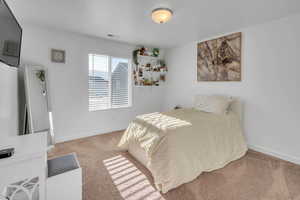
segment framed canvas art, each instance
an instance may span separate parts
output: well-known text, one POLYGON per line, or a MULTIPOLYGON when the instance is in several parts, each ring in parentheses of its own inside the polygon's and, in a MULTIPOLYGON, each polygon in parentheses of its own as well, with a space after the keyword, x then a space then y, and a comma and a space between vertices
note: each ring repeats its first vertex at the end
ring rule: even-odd
POLYGON ((241 40, 242 34, 239 32, 207 41, 201 42, 197 45, 197 81, 241 81, 241 40))
POLYGON ((57 63, 65 63, 65 54, 66 54, 64 50, 52 49, 51 50, 51 61, 57 63))

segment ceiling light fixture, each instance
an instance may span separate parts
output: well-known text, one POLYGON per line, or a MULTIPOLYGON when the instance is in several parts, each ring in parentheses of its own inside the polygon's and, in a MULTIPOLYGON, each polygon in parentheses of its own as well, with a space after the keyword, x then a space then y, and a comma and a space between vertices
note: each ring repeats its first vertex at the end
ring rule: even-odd
POLYGON ((173 12, 171 9, 167 8, 157 8, 152 11, 152 20, 157 23, 162 24, 167 22, 172 18, 173 12))

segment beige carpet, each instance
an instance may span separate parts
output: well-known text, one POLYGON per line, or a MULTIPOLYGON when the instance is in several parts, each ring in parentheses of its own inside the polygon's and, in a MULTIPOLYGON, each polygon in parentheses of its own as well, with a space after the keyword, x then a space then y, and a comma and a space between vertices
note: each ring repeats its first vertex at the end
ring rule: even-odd
POLYGON ((134 199, 139 200, 147 199, 152 200, 164 199, 169 200, 300 200, 300 166, 287 162, 259 153, 253 151, 249 151, 246 156, 239 160, 231 163, 222 169, 207 173, 203 173, 195 180, 187 184, 185 184, 163 195, 155 191, 151 184, 153 184, 153 180, 149 171, 131 157, 128 153, 118 151, 116 146, 121 136, 122 132, 115 132, 108 134, 90 137, 63 143, 57 144, 55 148, 49 153, 49 157, 54 157, 72 152, 76 152, 83 170, 83 192, 84 200, 130 200, 134 199))

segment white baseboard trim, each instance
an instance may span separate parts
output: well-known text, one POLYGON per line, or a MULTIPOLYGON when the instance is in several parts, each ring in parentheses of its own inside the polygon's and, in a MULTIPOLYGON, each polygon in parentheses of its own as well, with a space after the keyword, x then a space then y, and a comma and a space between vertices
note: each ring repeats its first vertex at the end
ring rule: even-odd
POLYGON ((294 163, 300 165, 300 158, 299 158, 292 156, 288 155, 272 150, 271 150, 267 148, 255 145, 250 145, 249 143, 248 148, 265 154, 273 156, 280 159, 294 163))
POLYGON ((74 134, 66 136, 59 137, 55 137, 55 143, 58 143, 70 141, 83 138, 88 137, 99 135, 112 133, 113 132, 122 131, 125 129, 123 129, 119 130, 110 131, 103 133, 99 133, 99 131, 95 132, 87 132, 76 134, 74 134))

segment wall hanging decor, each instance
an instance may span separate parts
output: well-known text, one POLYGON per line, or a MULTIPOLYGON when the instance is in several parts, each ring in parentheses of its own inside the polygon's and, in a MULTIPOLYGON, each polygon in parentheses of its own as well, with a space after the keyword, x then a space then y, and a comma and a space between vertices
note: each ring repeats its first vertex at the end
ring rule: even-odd
POLYGON ((45 70, 37 70, 36 72, 36 76, 39 80, 41 85, 42 95, 45 96, 46 96, 47 92, 46 94, 46 84, 45 80, 46 82, 45 70))
POLYGON ((163 83, 166 79, 167 67, 164 61, 159 58, 159 52, 160 52, 158 48, 148 49, 144 47, 139 48, 133 51, 133 62, 135 65, 134 69, 133 67, 133 72, 134 82, 135 86, 159 86, 162 81, 163 83))
POLYGON ((197 81, 241 81, 241 40, 242 35, 240 32, 207 41, 202 42, 198 44, 197 49, 197 81))
POLYGON ((45 82, 45 71, 43 70, 37 70, 36 75, 39 80, 43 83, 45 82))
POLYGON ((65 63, 65 54, 66 56, 65 50, 51 49, 51 61, 57 63, 65 63))

